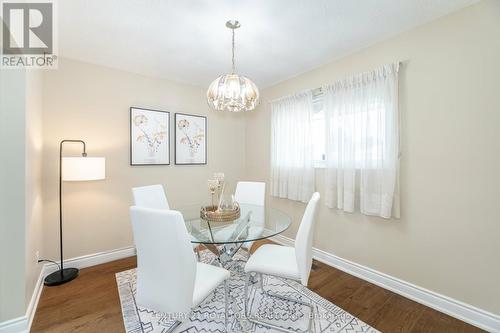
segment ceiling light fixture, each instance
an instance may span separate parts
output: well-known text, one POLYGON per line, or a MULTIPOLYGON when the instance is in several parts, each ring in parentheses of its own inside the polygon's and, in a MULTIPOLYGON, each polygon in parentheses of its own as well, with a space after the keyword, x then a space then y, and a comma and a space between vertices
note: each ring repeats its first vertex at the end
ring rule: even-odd
POLYGON ((242 25, 237 21, 227 21, 226 27, 232 30, 232 70, 231 74, 225 74, 220 76, 211 83, 207 91, 207 101, 210 107, 215 110, 237 112, 253 110, 259 103, 259 91, 256 85, 251 80, 244 76, 235 73, 235 55, 234 51, 235 47, 235 29, 238 29, 242 25))

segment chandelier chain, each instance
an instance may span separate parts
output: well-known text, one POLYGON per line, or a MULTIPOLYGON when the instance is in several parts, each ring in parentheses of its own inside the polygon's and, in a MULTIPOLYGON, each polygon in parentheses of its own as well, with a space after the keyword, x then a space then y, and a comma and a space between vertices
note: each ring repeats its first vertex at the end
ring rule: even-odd
POLYGON ((235 30, 236 29, 232 28, 232 74, 236 73, 235 72, 235 30))

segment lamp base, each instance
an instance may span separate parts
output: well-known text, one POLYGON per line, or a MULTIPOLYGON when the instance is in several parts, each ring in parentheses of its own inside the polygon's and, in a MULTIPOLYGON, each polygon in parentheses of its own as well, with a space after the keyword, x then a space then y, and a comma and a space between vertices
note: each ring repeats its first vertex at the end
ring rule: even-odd
POLYGON ((78 276, 79 270, 75 268, 66 268, 62 270, 62 274, 61 275, 61 270, 59 270, 50 274, 45 278, 44 283, 47 286, 54 286, 66 283, 74 279, 78 276))

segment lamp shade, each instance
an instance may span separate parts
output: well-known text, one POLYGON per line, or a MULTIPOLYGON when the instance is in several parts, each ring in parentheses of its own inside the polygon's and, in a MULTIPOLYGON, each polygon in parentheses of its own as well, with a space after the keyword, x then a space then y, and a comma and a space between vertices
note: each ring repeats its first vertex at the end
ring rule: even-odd
POLYGON ((62 157, 62 181, 79 181, 100 180, 105 179, 105 157, 62 157))

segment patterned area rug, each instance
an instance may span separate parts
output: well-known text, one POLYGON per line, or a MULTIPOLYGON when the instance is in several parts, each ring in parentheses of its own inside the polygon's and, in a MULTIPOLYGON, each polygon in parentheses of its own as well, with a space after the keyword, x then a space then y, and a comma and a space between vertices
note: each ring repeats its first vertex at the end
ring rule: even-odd
MULTIPOLYGON (((265 289, 278 294, 299 299, 313 304, 314 310, 314 332, 344 333, 359 332, 379 332, 370 326, 296 282, 270 277, 264 277, 264 283, 265 289)), ((136 276, 136 270, 133 269, 116 274, 125 328, 127 333, 167 332, 174 322, 165 314, 137 306, 135 300, 136 276)), ((272 317, 272 322, 282 327, 294 330, 306 330, 308 325, 311 314, 310 308, 299 304, 272 298, 262 293, 257 283, 250 288, 250 314, 263 320, 272 317)), ((224 332, 224 288, 221 286, 199 306, 193 310, 188 321, 184 322, 176 328, 174 332, 194 333, 201 332, 220 333, 224 332)), ((243 304, 244 292, 244 277, 243 264, 236 263, 231 267, 230 290, 230 302, 228 324, 228 332, 257 332, 274 333, 279 331, 252 324, 244 318, 243 304)), ((201 262, 211 262, 214 257, 212 253, 204 250, 201 254, 201 262)), ((244 257, 238 253, 234 258, 243 262, 244 257)))

